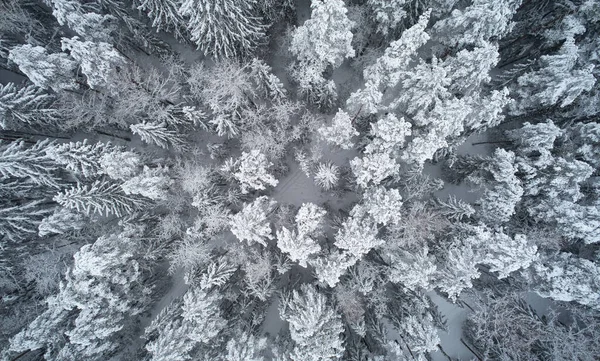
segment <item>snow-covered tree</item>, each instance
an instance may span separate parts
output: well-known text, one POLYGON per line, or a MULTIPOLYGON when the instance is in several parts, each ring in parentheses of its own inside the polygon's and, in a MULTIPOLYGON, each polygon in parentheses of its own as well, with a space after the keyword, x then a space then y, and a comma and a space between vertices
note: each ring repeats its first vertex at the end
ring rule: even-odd
POLYGON ((472 281, 480 277, 480 273, 477 268, 477 256, 471 245, 455 245, 450 248, 445 255, 445 259, 442 268, 438 269, 435 284, 441 291, 445 292, 454 303, 460 294, 465 289, 469 289, 473 286, 472 281))
POLYGON ((88 178, 97 176, 100 170, 99 158, 105 153, 116 151, 115 147, 107 143, 99 143, 89 144, 87 139, 80 142, 72 142, 48 146, 45 150, 46 154, 58 164, 63 166, 70 171, 74 173, 88 178))
POLYGON ((119 185, 105 181, 98 180, 91 184, 87 185, 79 183, 75 186, 59 193, 52 199, 64 207, 74 209, 87 215, 92 215, 96 213, 100 215, 108 215, 113 214, 117 216, 121 216, 132 212, 135 208, 139 207, 142 203, 138 198, 123 193, 119 185))
POLYGON ((0 245, 6 241, 17 242, 28 238, 35 235, 37 227, 40 225, 44 218, 50 212, 47 208, 43 208, 39 202, 31 202, 23 204, 3 206, 0 210, 0 230, 3 236, 0 240, 0 245))
POLYGON ((184 20, 179 12, 181 2, 177 0, 136 0, 137 9, 147 14, 152 20, 152 26, 158 31, 164 30, 171 31, 177 38, 184 38, 184 34, 183 30, 185 26, 184 20))
POLYGON ((264 354, 267 347, 267 339, 257 337, 250 333, 243 331, 237 331, 234 335, 227 343, 226 347, 227 349, 227 353, 224 358, 227 361, 265 361, 264 354))
POLYGON ((233 175, 241 184, 242 193, 246 193, 250 190, 265 190, 267 185, 275 187, 278 183, 278 180, 274 178, 274 176, 268 173, 268 169, 274 164, 268 161, 267 157, 258 150, 253 150, 250 152, 243 152, 239 160, 234 163, 233 167, 235 171, 233 175))
POLYGON ((450 16, 437 22, 433 28, 437 40, 451 47, 458 46, 463 47, 467 45, 480 45, 492 39, 499 39, 510 32, 513 26, 511 20, 516 11, 521 4, 523 0, 474 0, 471 5, 467 6, 464 10, 453 10, 450 16))
POLYGON ((526 269, 537 260, 537 246, 529 244, 525 235, 518 234, 513 237, 508 236, 502 232, 494 232, 493 235, 485 245, 482 245, 481 263, 488 265, 491 272, 498 272, 498 279, 507 278, 509 274, 520 269, 526 269))
POLYGON ((5 85, 0 85, 0 128, 14 130, 29 126, 36 126, 56 123, 60 119, 60 115, 57 109, 53 107, 54 97, 33 85, 18 87, 13 83, 10 82, 5 85))
POLYGON ((368 0, 367 4, 374 13, 374 17, 377 24, 377 31, 386 36, 394 31, 405 18, 408 15, 404 8, 406 4, 406 0, 394 0, 390 1, 382 0, 368 0))
POLYGON ((43 89, 50 88, 58 92, 64 89, 76 89, 77 85, 75 81, 75 71, 77 67, 77 63, 64 53, 57 53, 49 54, 46 49, 40 46, 34 46, 27 44, 14 47, 10 50, 9 59, 14 62, 25 75, 37 86, 43 89))
POLYGON ((101 170, 100 172, 107 175, 114 180, 125 180, 129 179, 139 172, 141 165, 141 160, 139 155, 130 151, 122 151, 118 150, 110 152, 101 155, 99 162, 101 170))
POLYGON ((436 275, 437 268, 435 262, 435 258, 429 254, 429 248, 426 246, 417 250, 406 251, 401 249, 397 251, 389 253, 390 261, 389 277, 392 282, 401 284, 409 289, 414 290, 420 288, 427 291, 431 290, 433 287, 434 276, 436 275))
MULTIPOLYGON (((62 309, 78 311, 72 325, 67 329, 58 330, 68 342, 58 353, 57 359, 83 358, 90 360, 101 360, 124 345, 117 341, 123 336, 122 332, 128 328, 126 318, 136 315, 143 311, 148 302, 147 295, 148 289, 143 285, 137 249, 136 241, 130 237, 128 231, 121 234, 100 237, 92 244, 84 245, 74 256, 74 264, 66 276, 66 283, 62 284, 59 295, 62 309)), ((52 308, 45 312, 53 312, 52 308)))
POLYGON ((319 163, 315 172, 314 178, 317 185, 325 190, 329 190, 336 186, 338 182, 340 175, 339 167, 332 163, 319 163))
POLYGON ((404 120, 404 118, 398 119, 394 114, 390 113, 380 119, 375 123, 371 123, 371 130, 370 134, 375 138, 365 147, 365 153, 383 153, 387 152, 390 153, 404 146, 407 137, 412 134, 411 129, 412 125, 404 120))
POLYGON ((327 285, 330 287, 335 287, 338 283, 342 275, 346 272, 348 268, 356 264, 359 259, 350 253, 348 252, 344 252, 334 251, 334 252, 309 260, 310 264, 315 267, 315 274, 318 281, 327 285))
POLYGON ((88 85, 93 89, 98 89, 107 88, 111 83, 111 78, 115 75, 117 67, 122 66, 126 64, 126 60, 111 44, 103 42, 81 41, 78 36, 71 38, 62 38, 62 47, 63 51, 68 50, 71 57, 76 60, 80 67, 83 74, 86 76, 88 85))
POLYGON ((72 230, 78 230, 84 228, 87 224, 84 216, 65 208, 60 208, 50 215, 42 219, 38 227, 38 234, 41 236, 52 234, 63 234, 72 230))
POLYGON ((515 154, 501 149, 497 149, 492 157, 490 170, 491 175, 490 186, 484 191, 484 195, 479 201, 481 208, 481 213, 480 217, 489 224, 500 224, 509 220, 515 212, 515 207, 521 199, 523 192, 522 183, 516 175, 518 171, 515 165, 515 154))
POLYGON ((4 179, 9 178, 25 178, 36 184, 57 188, 59 180, 55 173, 58 169, 57 165, 51 157, 46 153, 46 149, 53 146, 53 143, 48 140, 37 141, 32 147, 26 147, 25 141, 16 141, 6 145, 0 144, 0 174, 4 179))
POLYGON ((133 134, 139 135, 142 140, 148 143, 158 145, 159 147, 167 149, 170 145, 175 148, 182 147, 184 142, 180 134, 176 131, 168 128, 166 122, 155 122, 150 121, 131 125, 129 126, 133 134))
POLYGON ((188 323, 180 319, 176 319, 168 322, 161 327, 158 337, 154 340, 147 343, 145 347, 148 352, 152 355, 150 359, 152 361, 176 361, 187 360, 191 358, 189 354, 192 349, 196 346, 196 343, 191 341, 188 337, 191 325, 188 323))
POLYGON ((584 67, 578 66, 579 56, 579 49, 574 39, 565 40, 558 53, 540 56, 540 69, 521 75, 517 80, 518 86, 514 89, 519 98, 514 107, 514 112, 520 114, 541 107, 549 107, 555 105, 565 107, 571 104, 584 92, 590 91, 596 83, 594 75, 594 65, 590 64, 584 67))
POLYGON ((444 61, 442 65, 445 68, 448 75, 451 80, 450 91, 456 94, 469 94, 470 92, 478 90, 481 85, 489 82, 491 78, 489 74, 491 69, 496 66, 499 60, 498 46, 488 42, 485 42, 471 51, 467 50, 462 50, 455 55, 444 61))
POLYGON ((266 247, 266 240, 271 240, 273 237, 270 223, 268 219, 268 215, 275 205, 275 201, 271 200, 266 196, 257 197, 252 203, 245 204, 241 211, 231 216, 230 217, 230 225, 232 233, 241 241, 246 241, 250 244, 256 242, 266 247))
POLYGON ((303 267, 307 267, 307 261, 311 256, 320 252, 321 248, 315 239, 321 229, 326 211, 312 203, 305 203, 300 208, 295 218, 296 226, 297 230, 290 230, 284 227, 279 231, 277 231, 277 246, 283 252, 289 254, 289 258, 293 261, 297 262, 303 267))
POLYGON ((265 35, 266 28, 262 23, 260 18, 256 15, 254 7, 255 2, 250 0, 183 0, 178 12, 183 16, 192 41, 196 43, 199 49, 206 54, 226 58, 237 57, 246 55, 253 51, 265 35))
POLYGON ((165 167, 150 168, 145 165, 141 173, 129 179, 122 184, 121 183, 121 188, 125 194, 129 195, 133 194, 137 194, 153 200, 166 200, 168 197, 168 190, 173 181, 168 174, 169 169, 165 167))
POLYGON ((221 316, 221 312, 219 308, 219 303, 220 299, 219 294, 214 292, 210 293, 200 288, 192 287, 187 291, 183 297, 182 314, 183 319, 190 325, 187 337, 195 342, 209 344, 226 325, 226 320, 221 316))
POLYGON ((333 118, 332 121, 331 126, 326 127, 324 126, 318 129, 319 134, 323 139, 340 147, 343 149, 351 149, 353 146, 352 137, 360 135, 353 126, 352 121, 349 114, 340 109, 333 118))
POLYGON ((327 64, 335 67, 339 66, 344 59, 354 57, 355 53, 351 44, 353 36, 351 30, 353 23, 348 19, 346 6, 342 0, 316 0, 311 3, 311 18, 304 22, 304 24, 295 30, 290 47, 290 51, 297 57, 300 62, 316 65, 324 71, 327 64))
POLYGON ((428 10, 421 15, 417 23, 410 28, 403 32, 399 40, 392 42, 381 57, 376 60, 375 64, 369 66, 364 70, 363 75, 367 83, 384 90, 391 88, 397 85, 403 73, 408 69, 409 65, 415 60, 417 50, 429 40, 429 35, 425 32, 431 12, 428 10))
POLYGON ((398 224, 401 220, 402 197, 397 189, 387 189, 381 186, 377 187, 373 187, 366 190, 363 196, 363 204, 367 212, 374 219, 376 223, 384 225, 393 224, 398 224))
POLYGON ((535 291, 543 297, 549 297, 556 300, 569 302, 573 301, 596 309, 600 309, 600 267, 593 262, 585 259, 579 258, 567 253, 561 253, 555 256, 545 259, 534 266, 534 273, 536 280, 535 291))
POLYGON ((358 204, 351 210, 350 215, 343 223, 341 229, 338 230, 335 237, 335 245, 339 248, 347 251, 357 258, 360 258, 369 252, 370 250, 383 244, 383 240, 377 237, 378 230, 376 221, 368 215, 369 209, 364 205, 358 204))
POLYGON ((316 290, 313 286, 303 285, 300 291, 294 290, 290 297, 281 301, 279 310, 281 318, 289 323, 291 337, 294 342, 294 347, 290 356, 292 361, 313 361, 340 360, 344 351, 343 341, 341 335, 344 329, 340 316, 332 307, 327 304, 327 298, 316 290))
POLYGON ((301 235, 313 235, 318 233, 323 225, 323 221, 326 214, 326 210, 312 203, 304 203, 300 208, 297 213, 295 219, 297 227, 298 233, 301 235))
POLYGON ((288 255, 291 261, 298 262, 298 264, 303 267, 307 267, 307 262, 310 257, 320 252, 321 248, 315 240, 307 235, 301 234, 294 230, 290 231, 285 226, 281 230, 276 232, 277 236, 277 245, 280 250, 288 255))
POLYGON ((384 179, 397 173, 399 169, 399 166, 393 158, 392 159, 388 153, 375 153, 366 155, 362 158, 355 158, 350 161, 351 167, 356 179, 357 184, 366 189, 371 182, 374 185, 379 185, 384 179))

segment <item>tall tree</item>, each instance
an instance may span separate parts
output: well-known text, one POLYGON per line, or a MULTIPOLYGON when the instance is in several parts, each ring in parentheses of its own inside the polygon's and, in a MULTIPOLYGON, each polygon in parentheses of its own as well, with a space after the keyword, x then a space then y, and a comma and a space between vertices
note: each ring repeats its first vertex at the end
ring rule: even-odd
POLYGON ((281 318, 289 322, 291 337, 294 342, 294 348, 290 356, 293 361, 314 361, 337 360, 341 359, 344 349, 341 334, 344 330, 340 317, 332 307, 328 305, 326 297, 317 291, 313 286, 303 285, 300 291, 294 290, 290 298, 282 300, 279 311, 281 318))
POLYGON ((264 36, 266 28, 262 23, 261 19, 255 14, 254 1, 248 0, 183 0, 178 11, 185 19, 191 38, 205 54, 227 58, 245 56, 249 54, 257 47, 264 36))

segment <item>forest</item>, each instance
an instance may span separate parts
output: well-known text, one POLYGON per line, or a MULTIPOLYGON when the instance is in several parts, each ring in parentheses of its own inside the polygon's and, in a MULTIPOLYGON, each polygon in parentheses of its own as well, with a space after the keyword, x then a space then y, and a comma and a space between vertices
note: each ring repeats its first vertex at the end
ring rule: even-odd
POLYGON ((599 361, 600 353, 600 66, 600 0, 0 0, 0 361, 599 361))

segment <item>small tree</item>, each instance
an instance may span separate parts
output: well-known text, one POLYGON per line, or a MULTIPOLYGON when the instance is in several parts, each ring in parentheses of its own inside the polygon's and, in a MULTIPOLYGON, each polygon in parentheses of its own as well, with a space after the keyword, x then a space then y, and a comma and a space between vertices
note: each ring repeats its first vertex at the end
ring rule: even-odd
POLYGON ((325 190, 329 190, 336 186, 338 182, 340 174, 339 167, 332 163, 319 163, 315 172, 314 180, 317 185, 325 190))

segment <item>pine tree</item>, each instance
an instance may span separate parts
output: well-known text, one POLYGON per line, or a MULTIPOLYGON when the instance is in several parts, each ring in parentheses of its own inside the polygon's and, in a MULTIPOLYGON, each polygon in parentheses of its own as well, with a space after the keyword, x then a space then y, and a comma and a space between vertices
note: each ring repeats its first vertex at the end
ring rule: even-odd
POLYGON ((126 59, 110 44, 103 42, 82 41, 77 37, 69 38, 62 38, 62 51, 68 50, 71 57, 78 62, 82 72, 86 76, 88 85, 93 89, 100 89, 108 87, 111 83, 111 79, 115 73, 115 68, 126 64, 126 59))
POLYGON ((38 227, 43 220, 43 218, 51 212, 51 210, 42 206, 39 202, 31 202, 19 205, 4 205, 0 210, 0 231, 2 235, 0 239, 0 245, 7 241, 12 242, 18 242, 35 236, 38 227))
POLYGON ((58 110, 53 107, 54 97, 35 86, 31 85, 19 88, 13 83, 8 83, 5 85, 0 85, 0 128, 4 129, 17 130, 27 127, 54 124, 59 121, 60 117, 58 110))
POLYGON ((62 53, 48 54, 47 50, 40 46, 34 46, 27 44, 14 47, 10 50, 9 57, 30 80, 34 84, 43 89, 52 88, 54 91, 59 92, 64 89, 76 89, 75 74, 77 63, 70 58, 67 54, 62 53))
POLYGON ((481 263, 488 265, 490 268, 490 272, 498 272, 498 279, 507 278, 511 273, 521 269, 526 269, 537 260, 537 246, 529 244, 526 237, 520 233, 511 238, 502 232, 493 232, 493 235, 489 241, 482 245, 481 263))
POLYGON ((48 156, 56 162, 75 174, 82 175, 87 178, 93 177, 97 176, 100 170, 99 158, 105 153, 111 152, 117 148, 107 143, 103 143, 99 142, 94 144, 88 144, 88 140, 86 139, 80 142, 72 142, 54 145, 47 147, 45 151, 48 156))
POLYGON ((265 353, 267 346, 267 338, 259 338, 247 332, 238 330, 234 335, 227 343, 227 353, 224 358, 227 361, 264 361, 265 359, 263 355, 265 353))
POLYGON ((126 329, 126 316, 136 315, 143 311, 148 302, 146 289, 142 282, 142 274, 138 260, 138 246, 135 240, 129 237, 131 230, 120 234, 100 237, 92 244, 85 245, 75 254, 73 267, 67 274, 67 282, 61 288, 60 292, 63 297, 64 307, 70 309, 76 308, 80 310, 75 320, 74 327, 65 333, 69 338, 69 342, 60 354, 72 355, 92 360, 100 360, 124 345, 118 341, 118 334, 126 329))
POLYGON ((244 56, 252 52, 264 37, 266 28, 261 22, 261 19, 254 14, 254 1, 246 0, 183 0, 178 12, 186 19, 188 31, 191 35, 191 40, 197 44, 199 49, 208 55, 212 55, 221 58, 228 58, 244 56))
POLYGON ((355 158, 350 161, 351 167, 356 179, 358 185, 364 188, 368 187, 369 183, 373 183, 373 185, 378 185, 386 178, 392 176, 398 172, 399 167, 393 158, 392 159, 388 153, 375 153, 366 155, 362 158, 355 158))
POLYGON ((480 273, 476 267, 478 259, 474 250, 470 245, 454 245, 447 251, 443 265, 438 271, 435 277, 436 279, 435 284, 441 291, 446 292, 451 301, 455 302, 460 294, 465 289, 469 289, 473 287, 472 281, 480 277, 480 273))
POLYGON ((78 230, 84 228, 87 224, 85 217, 68 209, 61 208, 54 211, 54 213, 42 219, 38 227, 38 235, 42 237, 51 234, 63 234, 72 230, 78 230))
POLYGON ((132 212, 138 207, 142 205, 141 201, 135 197, 129 196, 123 193, 118 184, 114 184, 106 181, 98 180, 89 185, 84 185, 80 183, 73 187, 65 190, 57 194, 52 200, 69 209, 74 209, 89 216, 97 213, 100 215, 108 215, 113 214, 120 217, 132 212))
POLYGON ((600 309, 600 286, 599 282, 600 268, 597 264, 588 260, 576 257, 570 254, 562 252, 555 256, 546 258, 534 266, 534 275, 536 278, 536 284, 533 290, 543 297, 549 297, 555 300, 569 302, 573 301, 596 309, 600 309))
POLYGON ((365 153, 392 153, 399 148, 403 147, 406 141, 406 138, 412 134, 411 129, 412 125, 404 120, 404 118, 398 119, 394 114, 390 113, 371 125, 371 130, 370 134, 375 138, 365 147, 365 153))
POLYGON ((236 169, 233 175, 241 184, 242 193, 246 193, 250 190, 265 190, 267 185, 275 187, 278 183, 278 180, 268 173, 268 169, 274 164, 268 160, 264 154, 257 150, 252 150, 250 153, 242 152, 241 158, 233 164, 233 168, 236 169))
POLYGON ((148 15, 152 20, 152 26, 158 31, 164 30, 172 32, 177 38, 184 39, 185 37, 184 31, 185 23, 179 11, 181 2, 177 0, 136 0, 137 5, 137 9, 142 11, 148 15))
POLYGON ((318 292, 313 286, 303 285, 300 292, 294 290, 290 298, 282 300, 279 311, 281 318, 289 322, 291 337, 294 342, 294 348, 290 356, 293 361, 320 361, 341 359, 344 349, 341 333, 344 329, 340 317, 327 303, 326 297, 318 292))
POLYGON ((250 244, 256 242, 266 247, 266 240, 273 239, 271 227, 267 217, 275 205, 275 201, 269 200, 268 196, 262 196, 257 198, 251 203, 245 204, 241 211, 235 214, 230 217, 230 224, 232 233, 241 241, 246 241, 250 244))
POLYGON ((190 331, 190 324, 180 319, 175 319, 160 328, 159 336, 154 340, 145 345, 145 349, 152 355, 150 359, 152 361, 177 361, 188 360, 192 357, 189 354, 191 350, 195 347, 195 343, 190 341, 188 338, 190 331))
POLYGON ((522 0, 502 0, 498 1, 490 0, 474 0, 472 4, 468 6, 463 10, 454 10, 449 17, 437 22, 433 27, 433 31, 436 35, 436 39, 448 46, 453 47, 457 46, 464 47, 468 45, 480 45, 493 39, 498 39, 509 33, 513 27, 511 20, 517 9, 521 4, 522 0))
POLYGON ((57 164, 46 154, 46 150, 54 144, 48 140, 37 141, 32 147, 26 147, 24 141, 17 141, 4 145, 0 144, 0 175, 4 178, 25 178, 36 184, 55 188, 59 188, 59 179, 55 173, 58 169, 57 164))
POLYGON ((331 126, 318 128, 318 131, 321 137, 328 142, 332 143, 344 149, 351 149, 353 146, 352 137, 360 135, 353 126, 350 116, 345 112, 340 109, 333 118, 331 126))
POLYGON ((386 226, 390 224, 399 224, 401 217, 402 197, 397 189, 387 189, 381 186, 377 187, 373 187, 366 190, 363 196, 363 203, 366 210, 376 223, 386 226))
POLYGON ((99 162, 101 173, 106 175, 115 180, 128 180, 138 173, 141 166, 141 160, 139 155, 130 151, 115 150, 101 155, 99 162))
POLYGON ((451 82, 449 89, 453 94, 469 94, 473 92, 477 92, 482 84, 488 83, 491 79, 490 74, 490 70, 497 65, 500 56, 498 52, 498 46, 488 42, 485 42, 471 51, 467 50, 462 50, 454 56, 444 61, 442 65, 446 70, 451 82))
POLYGON ((137 194, 153 200, 168 200, 168 190, 173 181, 168 175, 169 168, 163 167, 150 168, 145 165, 141 173, 127 180, 120 186, 124 193, 128 195, 137 194))
POLYGON ((303 203, 295 217, 297 227, 299 235, 312 235, 319 234, 323 225, 324 218, 326 214, 326 210, 312 203, 303 203))
POLYGON ((584 67, 578 67, 579 49, 571 37, 561 47, 557 54, 540 56, 540 69, 520 76, 517 81, 518 85, 515 89, 515 93, 519 96, 519 101, 513 106, 515 114, 521 114, 542 107, 549 107, 555 105, 562 107, 570 105, 584 92, 590 91, 597 82, 593 74, 594 67, 592 63, 584 67))
POLYGON ((383 35, 386 36, 393 34, 407 15, 407 12, 403 9, 406 4, 406 0, 394 0, 390 1, 382 0, 368 0, 367 4, 374 14, 375 21, 377 24, 377 31, 383 35))
POLYGON ((142 122, 144 123, 133 124, 129 126, 133 134, 139 135, 142 140, 148 143, 153 144, 165 149, 169 149, 169 146, 176 148, 180 148, 185 144, 180 134, 173 130, 167 128, 167 124, 164 122, 142 122))
POLYGON ((378 233, 377 223, 368 215, 369 210, 366 206, 358 204, 352 209, 348 218, 343 223, 341 227, 336 234, 335 239, 335 246, 348 252, 358 259, 367 254, 370 250, 383 244, 383 240, 377 237, 378 233))
POLYGON ((310 257, 320 252, 321 248, 317 242, 309 236, 300 234, 294 230, 290 231, 285 226, 281 230, 276 232, 277 238, 277 246, 282 252, 286 253, 291 260, 298 263, 301 267, 307 267, 307 262, 310 257))
POLYGON ((429 292, 433 287, 434 277, 436 275, 437 269, 435 262, 435 258, 429 254, 429 249, 425 244, 424 248, 408 251, 400 249, 389 253, 390 261, 389 277, 391 282, 399 283, 411 290, 422 289, 429 292))
POLYGON ((339 168, 335 164, 331 163, 319 163, 315 172, 314 180, 317 185, 325 190, 329 190, 336 186, 338 182, 340 175, 339 168))
POLYGON ((187 337, 192 340, 199 343, 210 344, 211 340, 215 338, 227 324, 226 320, 220 315, 219 302, 219 297, 218 293, 209 293, 202 289, 193 287, 187 291, 183 298, 182 313, 183 320, 191 325, 187 337))
POLYGON ((314 64, 323 71, 329 65, 334 67, 338 67, 344 59, 354 57, 355 53, 351 44, 353 36, 351 30, 353 24, 346 16, 347 10, 342 0, 318 0, 311 3, 311 18, 304 22, 304 24, 295 30, 290 47, 292 54, 296 56, 301 63, 314 64))

